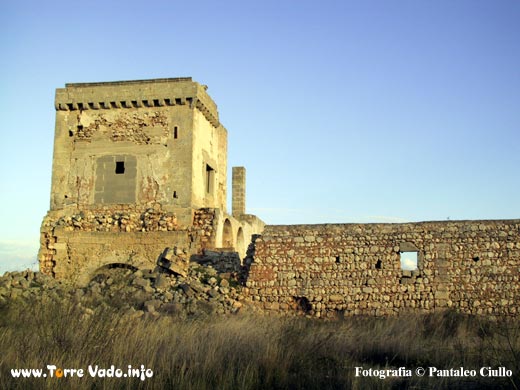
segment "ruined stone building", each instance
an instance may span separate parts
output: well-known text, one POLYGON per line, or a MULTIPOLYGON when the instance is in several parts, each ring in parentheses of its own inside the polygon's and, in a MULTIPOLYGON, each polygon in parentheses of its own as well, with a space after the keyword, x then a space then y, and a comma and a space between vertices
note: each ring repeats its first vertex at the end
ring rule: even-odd
POLYGON ((252 234, 260 233, 264 223, 254 216, 245 214, 245 168, 233 167, 233 209, 230 215, 227 211, 227 132, 220 122, 216 105, 206 91, 207 87, 187 78, 135 81, 67 84, 65 88, 57 89, 55 100, 56 117, 50 210, 42 223, 39 258, 41 271, 61 279, 66 278, 78 283, 85 283, 98 268, 115 264, 125 264, 138 268, 152 268, 165 247, 175 247, 179 255, 186 257, 199 253, 205 248, 235 250, 243 257, 252 234))
POLYGON ((452 221, 392 224, 343 224, 266 226, 256 217, 245 213, 245 168, 233 168, 232 213, 226 211, 227 179, 227 131, 220 123, 216 106, 206 92, 206 87, 186 78, 120 82, 69 84, 56 92, 56 124, 50 210, 44 220, 41 228, 40 268, 42 272, 83 284, 100 268, 117 265, 139 268, 153 268, 165 247, 175 247, 178 256, 187 260, 208 250, 238 252, 242 260, 249 245, 249 254, 242 265, 247 277, 242 292, 244 298, 262 310, 325 317, 352 315, 393 315, 405 311, 424 312, 451 309, 470 314, 518 316, 520 312, 520 220, 486 221, 452 221), (412 268, 402 267, 404 255, 416 258, 412 268))

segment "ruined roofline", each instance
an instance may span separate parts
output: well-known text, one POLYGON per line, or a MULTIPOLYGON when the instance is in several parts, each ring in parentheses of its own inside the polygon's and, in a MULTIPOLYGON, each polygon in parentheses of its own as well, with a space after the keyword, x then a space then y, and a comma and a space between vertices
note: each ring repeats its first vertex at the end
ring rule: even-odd
POLYGON ((192 82, 192 77, 178 77, 176 78, 159 78, 155 79, 133 80, 110 81, 108 82, 96 82, 74 83, 66 83, 65 86, 67 88, 74 88, 100 86, 118 85, 139 84, 161 83, 170 82, 192 82))
POLYGON ((67 83, 64 88, 56 88, 55 105, 56 111, 73 111, 119 109, 124 109, 146 107, 158 107, 182 105, 187 105, 191 108, 197 108, 215 128, 220 126, 218 111, 216 105, 206 91, 207 87, 193 81, 191 77, 170 78, 91 83, 67 83))

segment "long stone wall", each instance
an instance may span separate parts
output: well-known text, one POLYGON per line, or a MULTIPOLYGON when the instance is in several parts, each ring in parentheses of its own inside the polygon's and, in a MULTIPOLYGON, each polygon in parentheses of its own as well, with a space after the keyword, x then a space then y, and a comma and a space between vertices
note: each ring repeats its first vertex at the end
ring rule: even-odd
POLYGON ((254 258, 249 268, 244 292, 249 300, 266 310, 308 314, 318 317, 334 317, 340 315, 392 315, 405 311, 430 312, 441 309, 452 308, 465 313, 516 316, 520 311, 520 220, 497 221, 456 221, 397 224, 371 224, 268 226, 254 242, 254 258), (414 252, 418 254, 417 269, 412 271, 401 267, 401 252, 414 252))

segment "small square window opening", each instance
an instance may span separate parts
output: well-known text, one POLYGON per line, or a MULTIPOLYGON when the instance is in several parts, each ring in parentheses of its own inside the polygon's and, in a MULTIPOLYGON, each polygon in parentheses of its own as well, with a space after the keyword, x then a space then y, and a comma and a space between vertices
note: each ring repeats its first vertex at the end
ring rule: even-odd
POLYGON ((410 271, 419 269, 418 268, 418 252, 413 251, 411 252, 400 252, 400 261, 401 269, 404 270, 410 270, 410 271))
POLYGON ((116 165, 115 172, 117 174, 124 174, 125 172, 125 165, 124 161, 116 161, 116 165))

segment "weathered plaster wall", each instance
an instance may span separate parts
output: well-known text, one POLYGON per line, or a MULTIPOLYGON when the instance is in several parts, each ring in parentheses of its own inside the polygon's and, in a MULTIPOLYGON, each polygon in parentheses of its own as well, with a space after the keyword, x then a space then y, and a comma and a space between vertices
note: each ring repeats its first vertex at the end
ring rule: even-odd
MULTIPOLYGON (((60 150, 55 157, 53 177, 52 205, 57 208, 70 204, 87 205, 101 202, 95 196, 95 192, 104 194, 103 181, 103 173, 99 166, 108 158, 122 161, 126 155, 135 158, 136 177, 132 183, 136 195, 133 200, 122 199, 106 203, 144 203, 155 200, 180 207, 190 205, 190 181, 186 179, 191 177, 191 136, 180 130, 190 128, 189 123, 191 116, 190 111, 183 108, 168 109, 159 107, 122 110, 109 110, 105 112, 91 111, 78 112, 73 115, 69 112, 58 112, 56 117, 60 118, 60 128, 65 131, 56 131, 55 148, 60 150), (178 138, 174 140, 172 133, 176 126, 178 138)), ((115 165, 106 167, 105 176, 111 170, 114 175, 115 165)), ((115 176, 127 181, 129 172, 115 176)), ((112 177, 107 182, 114 182, 112 177)))
POLYGON ((143 204, 154 201, 173 208, 225 207, 226 193, 226 157, 227 139, 226 131, 219 122, 216 106, 206 92, 206 88, 188 78, 104 83, 67 84, 66 88, 56 90, 56 128, 55 135, 51 203, 52 210, 70 206, 80 206, 104 203, 132 203, 143 204), (211 200, 206 198, 204 188, 205 178, 202 174, 202 153, 205 161, 210 161, 218 175, 211 200), (116 162, 127 164, 126 159, 132 159, 130 171, 117 174, 116 162))
POLYGON ((207 120, 201 112, 195 111, 193 115, 193 152, 192 169, 193 173, 192 180, 192 204, 196 207, 211 207, 218 208, 226 212, 227 195, 227 130, 221 125, 215 127, 207 120), (208 173, 206 169, 208 165, 214 170, 210 175, 210 187, 208 192, 208 173))
POLYGON ((78 284, 85 284, 96 270, 103 266, 116 263, 129 265, 139 268, 155 268, 158 258, 166 247, 177 248, 187 260, 191 255, 202 253, 203 248, 213 248, 215 213, 213 209, 194 210, 192 224, 187 228, 178 226, 175 213, 163 211, 158 203, 150 207, 142 209, 134 205, 120 205, 113 208, 88 209, 82 210, 50 211, 44 219, 41 230, 41 245, 39 253, 40 267, 41 272, 62 279, 66 279, 78 284))
POLYGON ((390 315, 405 311, 429 312, 440 309, 451 308, 467 313, 494 315, 518 315, 520 308, 520 220, 504 221, 458 221, 393 224, 308 225, 286 226, 266 226, 262 236, 256 239, 254 259, 250 267, 245 292, 251 301, 268 310, 305 313, 320 317, 357 314, 378 315, 390 315), (419 269, 413 272, 401 270, 400 251, 415 250, 419 251, 419 269))
POLYGON ((88 283, 98 269, 109 264, 120 264, 129 265, 139 269, 155 269, 160 254, 168 247, 176 247, 182 249, 185 259, 189 258, 190 242, 187 231, 167 232, 133 232, 127 233, 66 231, 57 229, 49 239, 58 241, 49 244, 48 248, 54 250, 52 274, 56 279, 67 280, 78 285, 84 285, 88 283))

